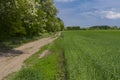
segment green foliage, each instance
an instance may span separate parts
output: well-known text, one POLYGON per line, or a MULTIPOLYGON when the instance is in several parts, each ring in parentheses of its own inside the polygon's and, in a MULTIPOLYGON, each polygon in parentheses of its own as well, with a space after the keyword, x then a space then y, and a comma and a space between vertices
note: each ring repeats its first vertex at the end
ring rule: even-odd
POLYGON ((4 0, 1 0, 0 9, 0 18, 1 16, 0 21, 0 36, 5 37, 9 37, 9 36, 21 33, 21 35, 25 34, 24 30, 25 32, 25 30, 21 23, 22 23, 20 19, 20 15, 19 10, 16 10, 15 6, 13 1, 6 0, 2 1, 4 0))
POLYGON ((0 39, 7 38, 15 37, 18 36, 16 37, 26 36, 30 36, 30 37, 38 35, 45 32, 55 32, 61 30, 61 27, 62 29, 64 25, 62 21, 63 20, 58 20, 57 15, 57 10, 54 4, 53 0, 3 0, 5 1, 1 0, 0 1, 0 39))

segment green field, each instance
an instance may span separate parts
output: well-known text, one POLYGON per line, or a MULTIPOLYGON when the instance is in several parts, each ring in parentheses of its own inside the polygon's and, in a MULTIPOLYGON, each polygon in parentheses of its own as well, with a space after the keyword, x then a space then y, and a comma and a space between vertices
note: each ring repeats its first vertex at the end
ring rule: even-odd
POLYGON ((68 80, 120 80, 120 45, 120 31, 69 31, 67 32, 63 32, 63 37, 62 41, 64 44, 65 55, 66 59, 67 66, 67 74, 68 80))
POLYGON ((47 46, 43 47, 43 49, 39 51, 39 52, 35 54, 27 60, 25 61, 25 65, 23 69, 14 75, 11 79, 12 80, 120 80, 120 36, 120 31, 114 30, 95 31, 91 30, 85 31, 80 30, 82 31, 68 31, 62 32, 62 35, 56 40, 54 44, 51 44, 47 46), (40 59, 38 58, 40 53, 46 49, 48 49, 52 51, 54 53, 42 59, 40 59))

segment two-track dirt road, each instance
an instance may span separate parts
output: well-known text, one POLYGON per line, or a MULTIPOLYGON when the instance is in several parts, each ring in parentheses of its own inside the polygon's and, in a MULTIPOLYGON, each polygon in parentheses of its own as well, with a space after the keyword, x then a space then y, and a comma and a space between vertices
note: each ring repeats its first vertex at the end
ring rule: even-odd
POLYGON ((56 39, 57 39, 57 38, 60 34, 61 33, 57 34, 57 37, 51 37, 45 38, 35 41, 27 43, 21 46, 14 49, 14 50, 18 50, 24 53, 17 56, 4 57, 0 57, 0 80, 1 80, 8 75, 19 70, 20 70, 21 66, 22 67, 24 60, 25 60, 33 54, 37 52, 38 50, 39 52, 39 49, 43 46, 48 44, 52 42, 56 39))

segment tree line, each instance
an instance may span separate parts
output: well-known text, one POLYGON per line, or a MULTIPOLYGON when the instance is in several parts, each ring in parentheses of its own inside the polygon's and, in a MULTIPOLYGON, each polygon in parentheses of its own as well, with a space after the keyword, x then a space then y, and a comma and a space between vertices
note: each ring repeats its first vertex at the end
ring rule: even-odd
POLYGON ((91 30, 111 30, 120 29, 116 26, 112 26, 105 25, 101 26, 92 26, 88 28, 91 30))
POLYGON ((81 28, 80 26, 68 26, 67 25, 66 30, 119 30, 120 28, 117 26, 110 26, 106 25, 102 25, 100 26, 93 26, 85 28, 81 28))
POLYGON ((67 26, 66 29, 69 30, 80 30, 80 26, 67 26))
POLYGON ((53 0, 0 0, 0 39, 8 38, 13 37, 17 37, 17 36, 21 37, 24 36, 28 36, 32 37, 33 36, 37 36, 43 33, 48 32, 53 32, 60 31, 64 29, 64 24, 62 20, 58 17, 57 18, 57 13, 58 11, 55 6, 53 0))

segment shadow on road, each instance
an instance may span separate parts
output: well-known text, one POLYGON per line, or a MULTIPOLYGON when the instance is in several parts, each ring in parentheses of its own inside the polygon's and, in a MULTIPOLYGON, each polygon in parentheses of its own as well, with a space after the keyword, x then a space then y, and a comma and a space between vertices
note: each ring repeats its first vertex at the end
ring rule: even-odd
POLYGON ((5 56, 3 57, 16 56, 22 54, 23 52, 18 50, 14 50, 13 48, 8 46, 3 43, 0 42, 0 57, 5 56))

